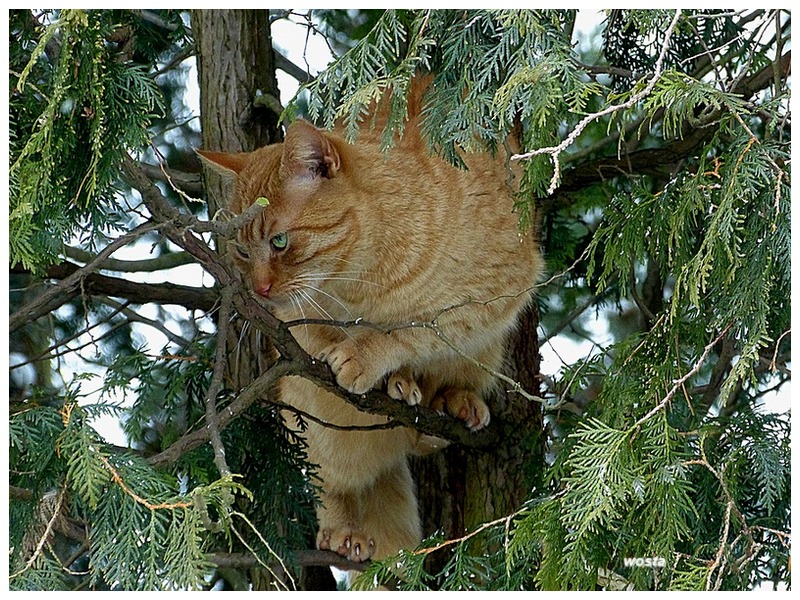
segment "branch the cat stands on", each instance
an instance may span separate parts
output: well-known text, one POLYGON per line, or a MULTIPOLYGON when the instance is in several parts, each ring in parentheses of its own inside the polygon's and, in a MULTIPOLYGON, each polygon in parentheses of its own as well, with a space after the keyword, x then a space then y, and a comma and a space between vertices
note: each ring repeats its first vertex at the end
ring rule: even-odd
MULTIPOLYGON (((355 143, 349 144, 338 129, 327 133, 300 119, 288 127, 284 142, 241 155, 199 151, 207 166, 236 180, 229 208, 239 215, 262 196, 270 202, 258 216, 240 229, 232 251, 246 283, 279 320, 301 322, 291 330, 303 349, 329 364, 340 386, 357 395, 379 386, 397 400, 431 407, 460 419, 473 431, 487 426, 491 415, 484 399, 497 383, 493 373, 502 370, 506 341, 538 280, 542 262, 534 232, 520 233, 509 176, 510 164, 503 152, 464 155, 467 170, 459 169, 430 153, 420 131, 421 107, 428 78, 417 78, 411 86, 408 118, 403 135, 388 152, 381 149, 381 133, 388 117, 388 92, 366 120, 355 143), (341 327, 341 323, 361 320, 381 327, 341 327), (408 325, 435 321, 435 329, 408 325)), ((313 417, 304 433, 310 462, 318 465, 322 488, 317 545, 359 562, 416 547, 422 535, 408 455, 434 450, 438 441, 409 428, 345 430, 384 423, 386 419, 365 413, 304 378, 293 376, 279 381, 280 400, 313 417)))

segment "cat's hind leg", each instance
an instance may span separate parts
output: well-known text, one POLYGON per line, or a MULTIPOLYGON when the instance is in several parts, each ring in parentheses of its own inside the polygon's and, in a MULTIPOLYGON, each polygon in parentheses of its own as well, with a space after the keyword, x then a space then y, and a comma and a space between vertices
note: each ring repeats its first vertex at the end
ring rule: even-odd
POLYGON ((361 562, 374 558, 380 558, 392 555, 403 549, 411 549, 417 546, 421 539, 421 526, 418 513, 413 481, 405 459, 383 472, 373 484, 360 490, 325 492, 321 495, 322 504, 317 511, 319 526, 317 538, 317 548, 324 550, 332 550, 354 562, 361 562))
POLYGON ((374 485, 362 492, 363 517, 362 522, 364 530, 369 532, 375 543, 373 558, 379 559, 398 553, 401 549, 412 550, 420 543, 422 534, 414 484, 407 461, 404 460, 386 471, 376 480, 374 485))

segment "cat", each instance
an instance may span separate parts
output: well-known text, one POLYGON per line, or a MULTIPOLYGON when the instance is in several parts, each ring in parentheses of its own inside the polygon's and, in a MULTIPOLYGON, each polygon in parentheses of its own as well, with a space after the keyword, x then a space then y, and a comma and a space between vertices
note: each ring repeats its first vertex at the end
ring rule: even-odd
MULTIPOLYGON (((503 152, 465 154, 466 171, 430 153, 420 130, 422 96, 431 80, 420 77, 412 83, 404 133, 387 153, 381 150, 381 135, 388 118, 388 95, 374 107, 354 144, 346 142, 341 126, 326 132, 301 119, 287 127, 284 141, 249 153, 229 154, 198 150, 205 165, 236 180, 228 208, 239 214, 262 196, 270 203, 256 219, 240 230, 233 254, 249 287, 277 317, 285 321, 308 318, 345 322, 361 319, 365 326, 301 325, 292 332, 308 354, 328 362, 340 386, 358 395, 380 385, 397 400, 430 406, 464 421, 473 431, 486 426, 491 417, 484 399, 497 381, 492 372, 502 368, 506 338, 526 305, 540 275, 542 261, 534 232, 521 233, 514 210, 513 169, 503 152)), ((279 392, 281 400, 313 417, 304 433, 310 462, 317 464, 322 487, 317 547, 336 551, 354 562, 382 558, 416 546, 422 535, 408 455, 433 450, 440 441, 410 429, 348 430, 326 427, 317 421, 341 427, 364 427, 385 423, 386 419, 358 411, 352 405, 298 376, 281 379, 279 392)))

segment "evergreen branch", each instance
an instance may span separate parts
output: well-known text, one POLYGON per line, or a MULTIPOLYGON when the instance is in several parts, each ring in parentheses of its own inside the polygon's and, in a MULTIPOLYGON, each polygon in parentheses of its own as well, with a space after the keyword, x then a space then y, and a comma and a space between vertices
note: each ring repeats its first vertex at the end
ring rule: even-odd
POLYGON ((21 575, 31 567, 39 556, 48 540, 60 515, 63 502, 66 495, 66 479, 62 484, 57 499, 56 504, 53 510, 53 513, 40 537, 35 549, 23 568, 9 576, 9 579, 13 579, 21 575))
POLYGON ((728 501, 726 507, 723 529, 718 549, 713 562, 709 568, 706 581, 706 590, 711 590, 711 580, 715 570, 722 566, 717 576, 716 583, 713 588, 714 591, 718 591, 721 584, 724 567, 722 563, 724 552, 727 542, 731 520, 731 513, 734 506, 733 501, 728 501))
MULTIPOLYGON (((241 213, 225 221, 216 219, 220 215, 215 215, 211 221, 205 221, 186 213, 180 211, 170 206, 158 189, 135 161, 126 155, 123 159, 122 170, 125 176, 133 186, 141 193, 145 204, 157 220, 169 224, 163 229, 181 232, 181 237, 189 232, 202 233, 214 233, 226 238, 234 237, 236 232, 256 218, 263 210, 268 203, 256 201, 241 213)), ((219 214, 228 214, 224 210, 219 214)))
POLYGON ((773 353, 769 369, 774 373, 776 373, 778 369, 776 363, 778 356, 779 347, 781 342, 785 336, 791 333, 791 327, 784 332, 780 335, 775 343, 775 349, 773 353))
POLYGON ((163 502, 155 504, 140 496, 130 489, 124 481, 117 470, 113 467, 105 456, 98 454, 99 459, 110 473, 113 481, 128 495, 136 502, 141 505, 152 511, 159 510, 172 510, 180 508, 189 508, 193 506, 193 503, 189 501, 177 502, 163 502))
POLYGON ((527 510, 527 507, 524 507, 511 514, 501 518, 496 519, 492 521, 484 523, 472 531, 458 538, 449 539, 432 546, 414 550, 411 554, 418 555, 426 555, 443 548, 456 544, 460 544, 468 540, 486 530, 501 525, 505 525, 506 531, 508 531, 512 520, 527 510))
MULTIPOLYGON (((681 128, 689 131, 673 142, 658 148, 648 148, 628 153, 623 156, 603 156, 575 166, 564 172, 564 181, 548 203, 554 204, 557 198, 560 204, 553 209, 572 203, 572 193, 582 190, 589 186, 620 175, 645 175, 668 176, 672 168, 693 153, 703 144, 713 137, 716 131, 713 127, 699 127, 695 125, 681 128)), ((749 77, 742 80, 731 90, 732 94, 748 99, 771 84, 773 73, 773 63, 749 77)), ((791 65, 791 51, 787 51, 778 62, 782 77, 788 76, 791 65)), ((704 123, 712 124, 719 116, 719 110, 705 116, 704 123)), ((608 139, 616 139, 613 135, 608 139)), ((580 153, 574 156, 584 156, 580 153)))
POLYGON ((629 430, 631 432, 639 428, 653 416, 659 412, 668 404, 680 388, 692 377, 699 372, 714 346, 725 336, 732 326, 732 323, 727 325, 715 339, 706 345, 701 355, 690 370, 684 375, 674 382, 672 387, 658 404, 645 415, 634 423, 629 430))
POLYGON ((282 70, 302 84, 309 84, 313 82, 315 78, 307 69, 304 69, 294 63, 278 50, 273 48, 276 69, 282 70))
POLYGON ((511 160, 519 160, 528 159, 541 154, 550 154, 554 167, 554 172, 547 192, 549 196, 553 194, 558 184, 561 169, 559 158, 560 154, 570 146, 590 123, 602 117, 634 106, 640 101, 651 93, 662 74, 664 61, 670 42, 671 37, 676 27, 682 10, 678 9, 675 13, 672 21, 665 34, 665 38, 651 78, 642 90, 633 94, 626 102, 609 106, 602 110, 588 115, 581 120, 573 129, 571 133, 558 145, 511 156, 511 160))
POLYGON ((735 514, 743 529, 743 534, 749 538, 751 549, 755 544, 753 538, 744 516, 738 508, 734 497, 721 473, 710 463, 705 452, 704 439, 699 443, 701 459, 696 459, 684 461, 683 465, 700 465, 707 469, 719 483, 726 500, 726 508, 722 534, 720 538, 720 543, 713 562, 709 568, 706 581, 706 590, 711 589, 711 580, 715 569, 720 569, 714 589, 718 590, 721 584, 724 567, 723 559, 731 522, 731 515, 735 514))
POLYGON ((502 298, 507 298, 512 296, 503 296, 487 301, 468 301, 441 309, 437 316, 428 321, 414 321, 397 325, 383 325, 370 322, 361 318, 345 321, 325 319, 307 318, 293 320, 285 323, 286 327, 290 328, 305 325, 323 325, 342 328, 361 327, 369 328, 385 333, 407 329, 424 329, 432 331, 446 346, 465 359, 482 370, 512 386, 509 391, 517 393, 530 401, 543 403, 544 399, 529 393, 524 388, 521 383, 479 361, 465 352, 442 331, 437 322, 438 318, 448 312, 472 303, 487 304, 502 298))

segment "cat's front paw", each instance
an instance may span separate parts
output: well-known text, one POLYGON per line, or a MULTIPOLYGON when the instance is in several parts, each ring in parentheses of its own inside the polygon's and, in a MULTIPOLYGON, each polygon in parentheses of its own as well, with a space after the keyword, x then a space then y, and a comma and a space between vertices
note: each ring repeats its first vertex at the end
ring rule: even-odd
POLYGON ((431 408, 443 413, 445 412, 453 417, 464 421, 471 430, 476 431, 488 425, 490 418, 489 408, 476 392, 461 388, 450 388, 442 391, 431 401, 431 408))
POLYGON ((330 346, 321 353, 318 358, 325 361, 331 368, 339 386, 355 394, 362 394, 373 388, 384 375, 384 372, 377 368, 373 361, 369 361, 351 338, 342 342, 330 346))
POLYGON ((387 393, 391 398, 404 401, 411 406, 415 406, 420 404, 422 400, 422 393, 418 385, 413 376, 411 369, 404 367, 393 373, 389 376, 387 384, 387 393))
POLYGON ((374 540, 362 532, 345 527, 346 528, 321 528, 318 533, 317 538, 317 547, 322 550, 330 550, 335 552, 353 562, 361 562, 369 560, 373 555, 375 551, 376 545, 374 540))

